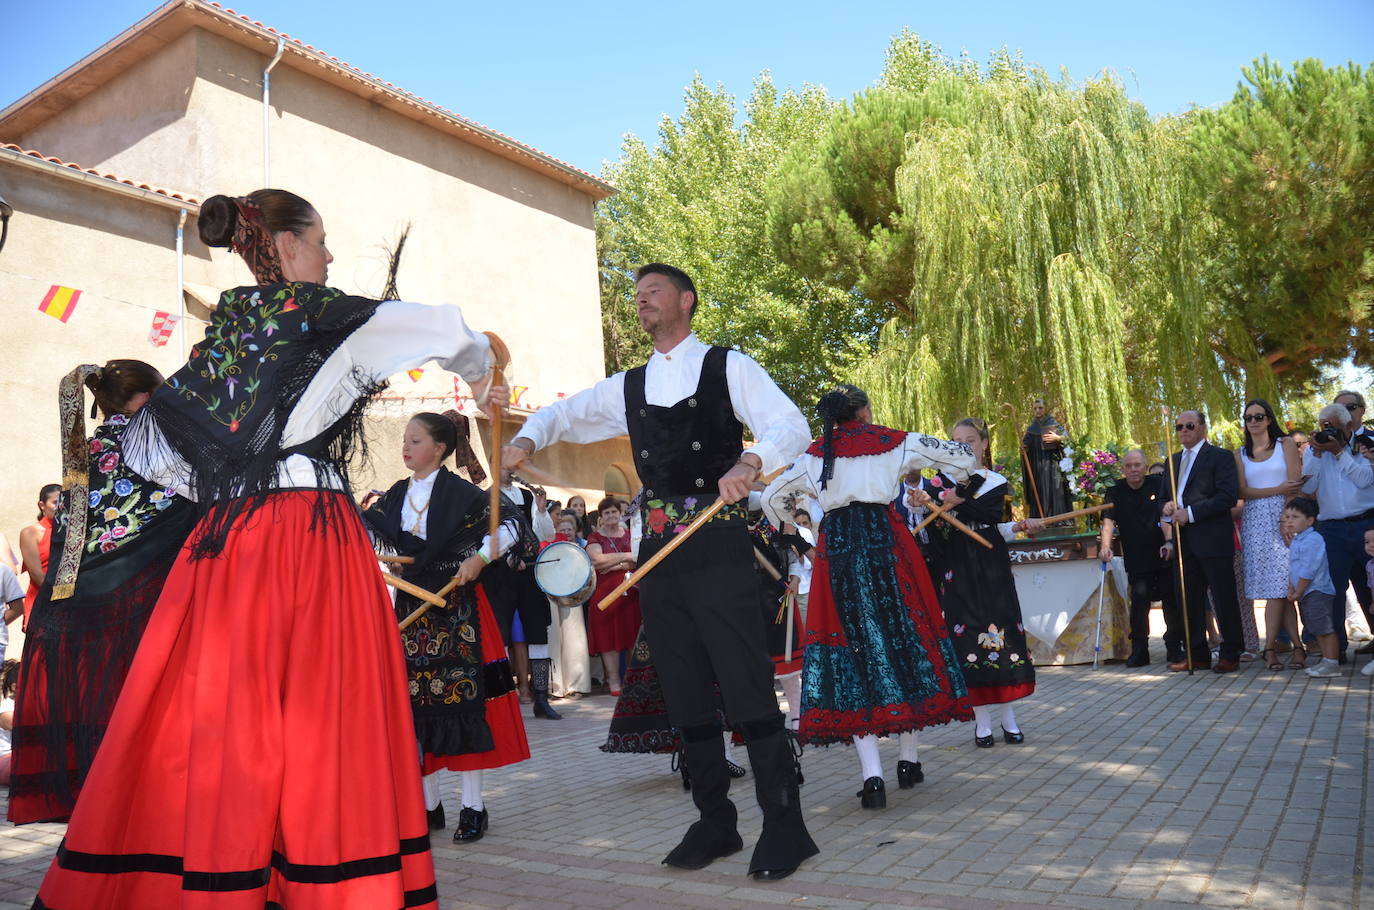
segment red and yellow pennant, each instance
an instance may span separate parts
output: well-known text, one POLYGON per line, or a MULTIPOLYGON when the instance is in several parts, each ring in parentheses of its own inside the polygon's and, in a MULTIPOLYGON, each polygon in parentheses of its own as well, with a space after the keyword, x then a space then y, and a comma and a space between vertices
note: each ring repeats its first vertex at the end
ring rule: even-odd
POLYGON ((52 285, 38 307, 38 311, 53 317, 64 323, 68 321, 75 309, 82 292, 78 289, 62 286, 52 285))
POLYGON ((424 371, 423 369, 411 369, 406 372, 412 382, 418 382, 423 375, 424 371))

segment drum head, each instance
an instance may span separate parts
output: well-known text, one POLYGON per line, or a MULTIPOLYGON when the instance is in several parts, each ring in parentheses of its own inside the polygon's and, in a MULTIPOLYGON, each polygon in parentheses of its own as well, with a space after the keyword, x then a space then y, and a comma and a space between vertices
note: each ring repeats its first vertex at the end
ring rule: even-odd
POLYGON ((551 597, 567 597, 578 593, 594 574, 590 557, 577 544, 567 541, 559 541, 549 545, 539 554, 534 567, 535 580, 541 590, 551 597))

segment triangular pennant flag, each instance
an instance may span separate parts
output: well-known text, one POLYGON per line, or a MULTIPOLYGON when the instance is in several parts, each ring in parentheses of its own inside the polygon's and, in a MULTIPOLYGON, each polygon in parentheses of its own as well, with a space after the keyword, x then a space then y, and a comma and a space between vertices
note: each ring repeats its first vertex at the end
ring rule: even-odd
POLYGON ((424 369, 411 369, 406 372, 412 382, 418 382, 424 373, 424 369))
POLYGON ((148 340, 155 347, 165 346, 173 333, 179 321, 179 316, 166 312, 158 311, 154 316, 148 340))
POLYGON ((82 292, 77 289, 53 284, 38 307, 39 311, 64 323, 68 321, 75 309, 82 292))
POLYGON ((516 406, 521 406, 521 399, 530 387, 521 385, 515 385, 511 387, 511 395, 510 404, 516 406))

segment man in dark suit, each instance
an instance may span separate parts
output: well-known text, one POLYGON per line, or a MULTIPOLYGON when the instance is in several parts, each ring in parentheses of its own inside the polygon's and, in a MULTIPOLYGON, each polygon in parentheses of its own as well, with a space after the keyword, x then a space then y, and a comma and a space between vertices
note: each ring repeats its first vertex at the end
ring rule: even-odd
MULTIPOLYGON (((1176 484, 1162 512, 1175 528, 1175 537, 1183 555, 1182 593, 1180 599, 1185 601, 1194 668, 1211 666, 1204 619, 1205 605, 1210 591, 1222 642, 1214 673, 1236 672, 1244 645, 1239 602, 1233 565, 1235 540, 1231 511, 1238 499, 1239 486, 1234 453, 1207 443, 1207 425, 1201 412, 1191 409, 1179 415, 1175 428, 1182 451, 1172 456, 1176 484)), ((1179 671, 1188 669, 1187 659, 1170 663, 1169 670, 1179 671)))

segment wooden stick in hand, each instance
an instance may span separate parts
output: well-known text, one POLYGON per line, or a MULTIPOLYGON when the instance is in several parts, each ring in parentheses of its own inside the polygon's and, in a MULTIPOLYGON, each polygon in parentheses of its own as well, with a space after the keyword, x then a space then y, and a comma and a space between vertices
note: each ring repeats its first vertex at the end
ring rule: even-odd
POLYGON ((942 519, 974 540, 987 549, 992 549, 993 545, 981 535, 976 532, 951 513, 952 507, 947 507, 940 503, 933 500, 929 507, 932 513, 912 530, 913 536, 938 517, 942 519))
POLYGON ((1041 520, 1047 525, 1060 522, 1087 515, 1096 514, 1113 508, 1113 504, 1108 503, 1101 505, 1075 510, 1057 515, 1047 517, 1041 520))

